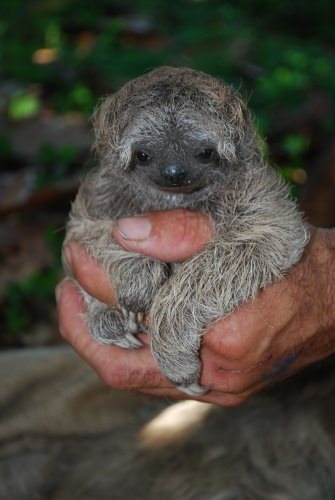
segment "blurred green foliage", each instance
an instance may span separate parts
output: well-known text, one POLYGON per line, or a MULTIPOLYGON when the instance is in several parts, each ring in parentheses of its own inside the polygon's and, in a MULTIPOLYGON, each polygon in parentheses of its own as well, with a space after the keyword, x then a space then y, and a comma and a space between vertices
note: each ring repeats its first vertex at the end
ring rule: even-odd
POLYGON ((331 1, 325 0, 307 2, 300 0, 293 2, 282 0, 237 0, 233 3, 214 0, 181 0, 173 2, 162 0, 100 0, 94 1, 45 0, 33 1, 14 0, 0 7, 0 76, 24 82, 41 84, 49 96, 53 105, 61 111, 77 109, 90 114, 96 98, 102 93, 113 90, 123 82, 159 64, 188 65, 219 76, 235 84, 248 94, 257 112, 271 120, 271 110, 295 107, 305 98, 305 92, 319 86, 334 95, 335 80, 334 61, 334 8, 331 1), (34 54, 41 49, 54 50, 50 63, 40 64, 34 62, 34 54))
MULTIPOLYGON (((284 113, 296 114, 309 93, 319 89, 330 97, 333 104, 335 99, 334 22, 334 8, 330 0, 311 1, 265 0, 237 0, 233 3, 214 0, 178 0, 172 3, 161 0, 99 0, 95 1, 43 0, 28 1, 12 0, 9 5, 3 3, 0 7, 0 77, 41 86, 43 97, 56 112, 79 111, 86 115, 90 114, 99 96, 116 89, 125 81, 161 64, 187 65, 221 77, 241 89, 255 111, 261 132, 267 136, 275 127, 278 120, 284 113)), ((18 119, 37 113, 39 100, 28 94, 15 96, 9 110, 10 117, 18 119)))
POLYGON ((287 135, 283 138, 282 145, 284 150, 289 154, 292 159, 299 161, 304 153, 305 153, 309 146, 309 141, 307 137, 302 135, 296 135, 290 134, 292 135, 287 135))
POLYGON ((0 161, 1 159, 5 160, 9 158, 13 155, 13 147, 10 140, 9 139, 6 135, 0 135, 0 161))
POLYGON ((56 284, 59 279, 59 268, 54 266, 42 270, 18 282, 10 283, 6 290, 5 300, 4 317, 7 329, 12 334, 17 334, 28 328, 39 318, 43 315, 43 305, 54 299, 54 289, 56 284))
POLYGON ((10 101, 9 106, 8 112, 9 116, 12 120, 19 120, 27 118, 31 118, 37 115, 40 109, 40 103, 38 98, 28 93, 20 92, 16 92, 12 97, 10 101))
POLYGON ((33 325, 35 321, 48 314, 49 304, 53 302, 55 286, 59 280, 61 264, 61 250, 63 234, 52 229, 48 229, 45 234, 45 238, 55 257, 53 264, 46 267, 18 282, 13 282, 8 285, 5 295, 4 319, 7 331, 13 335, 19 334, 23 331, 28 329, 33 325))
MULTIPOLYGON (((61 0, 13 0, 0 6, 0 78, 10 79, 39 87, 42 100, 58 114, 76 110, 89 116, 99 97, 104 94, 113 91, 126 81, 158 65, 166 64, 190 66, 210 73, 231 82, 248 98, 255 112, 260 130, 267 137, 277 132, 283 117, 295 116, 311 94, 319 91, 335 108, 335 59, 334 55, 335 35, 334 25, 335 17, 332 0, 291 1, 285 0, 236 0, 232 2, 213 0, 178 0, 172 3, 161 0, 98 0, 94 2, 61 0)), ((32 116, 38 112, 40 105, 39 99, 28 92, 14 96, 9 108, 9 117, 19 119, 32 116)), ((282 161, 292 165, 297 159, 295 153, 291 157, 291 148, 282 147, 282 161)), ((329 134, 331 123, 325 119, 319 133, 329 134)))
POLYGON ((41 188, 57 182, 64 178, 68 171, 70 166, 75 159, 76 155, 76 149, 73 145, 68 145, 61 148, 56 148, 50 145, 46 144, 41 148, 37 161, 38 165, 36 183, 36 188, 41 188))
MULTIPOLYGON (((11 121, 35 117, 43 106, 55 113, 79 112, 89 116, 100 96, 115 90, 128 80, 158 65, 184 65, 210 73, 232 83, 249 101, 255 113, 260 130, 265 137, 270 139, 276 158, 280 161, 283 175, 289 180, 303 179, 306 161, 316 139, 310 130, 286 130, 284 125, 297 117, 308 104, 311 95, 321 95, 328 108, 328 114, 318 122, 318 136, 330 137, 335 107, 335 21, 334 6, 332 0, 236 0, 232 2, 217 0, 105 0, 13 0, 0 3, 0 79, 20 83, 26 89, 15 94, 10 101, 7 114, 11 121)), ((29 319, 26 312, 31 300, 31 295, 40 295, 44 299, 51 296, 59 267, 56 259, 55 266, 9 287, 7 297, 7 322, 11 331, 15 332, 27 326, 29 319)), ((66 174, 77 153, 72 147, 57 150, 45 144, 36 159, 38 166, 38 188, 57 181, 66 174)), ((13 153, 11 145, 5 136, 0 136, 0 156, 5 159, 13 153)), ((53 248, 58 260, 60 251, 58 242, 53 248)))

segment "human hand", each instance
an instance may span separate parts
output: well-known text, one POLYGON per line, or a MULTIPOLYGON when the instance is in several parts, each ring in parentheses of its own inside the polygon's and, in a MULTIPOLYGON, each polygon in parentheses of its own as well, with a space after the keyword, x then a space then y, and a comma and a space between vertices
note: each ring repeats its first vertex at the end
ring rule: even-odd
MULTIPOLYGON (((261 290, 255 300, 246 302, 230 316, 212 324, 203 339, 200 355, 202 363, 201 385, 210 387, 210 391, 197 399, 222 405, 238 405, 265 387, 291 375, 308 365, 334 352, 334 309, 331 297, 335 297, 335 291, 330 289, 334 281, 334 233, 314 228, 311 241, 298 265, 292 269, 285 280, 261 290)), ((146 346, 138 350, 126 351, 114 346, 105 346, 98 344, 90 337, 81 313, 85 311, 83 300, 75 285, 70 280, 63 280, 57 290, 60 328, 63 335, 108 384, 115 388, 132 390, 148 394, 186 400, 186 395, 175 389, 160 372, 151 355, 146 334, 139 335, 146 346)), ((131 221, 121 221, 112 233, 120 245, 131 251, 141 252, 164 261, 180 261, 190 257, 211 237, 213 230, 209 221, 203 214, 179 210, 148 214, 148 219, 136 218, 136 225, 131 227, 131 221), (136 229, 137 233, 130 238, 130 229, 136 229), (145 237, 138 232, 140 228, 148 233, 145 237)), ((71 242, 67 248, 65 258, 69 261, 77 280, 84 289, 97 298, 108 303, 115 303, 115 295, 100 266, 90 258, 77 243, 71 242)))

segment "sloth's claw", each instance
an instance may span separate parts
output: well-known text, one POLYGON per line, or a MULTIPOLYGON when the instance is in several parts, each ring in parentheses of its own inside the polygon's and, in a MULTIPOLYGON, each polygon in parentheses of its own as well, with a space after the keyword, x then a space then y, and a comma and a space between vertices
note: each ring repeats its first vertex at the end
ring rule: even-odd
POLYGON ((139 331, 139 326, 136 322, 129 318, 127 324, 127 329, 132 333, 138 333, 139 331))
POLYGON ((207 392, 211 388, 207 387, 203 387, 197 383, 192 383, 188 385, 177 385, 176 388, 181 391, 192 397, 197 397, 201 396, 207 392))
POLYGON ((137 323, 141 323, 142 322, 144 318, 144 314, 143 312, 139 312, 138 314, 137 312, 137 323))
POLYGON ((127 309, 123 307, 122 306, 121 311, 125 319, 128 319, 129 318, 129 314, 127 309))
POLYGON ((149 333, 149 328, 146 326, 142 324, 139 324, 138 327, 140 333, 150 334, 149 333))
POLYGON ((137 314, 135 312, 131 311, 129 311, 129 319, 134 322, 138 321, 137 320, 137 314))
POLYGON ((130 332, 125 335, 125 339, 127 340, 128 344, 128 348, 132 349, 136 349, 142 347, 143 345, 142 341, 136 337, 133 333, 130 332))
POLYGON ((142 319, 143 321, 144 315, 142 312, 138 313, 132 311, 128 311, 124 306, 121 310, 123 316, 126 321, 127 329, 130 333, 134 334, 145 331, 142 327, 141 323, 142 319))

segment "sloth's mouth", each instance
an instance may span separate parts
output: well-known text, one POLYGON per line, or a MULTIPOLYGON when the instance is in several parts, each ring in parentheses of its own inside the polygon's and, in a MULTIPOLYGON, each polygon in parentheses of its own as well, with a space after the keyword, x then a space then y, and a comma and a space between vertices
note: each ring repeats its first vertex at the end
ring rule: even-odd
POLYGON ((149 177, 147 177, 147 181, 151 186, 160 191, 172 194, 190 194, 201 190, 205 188, 206 184, 203 179, 194 181, 190 180, 191 179, 181 182, 175 183, 169 182, 171 183, 165 183, 157 182, 156 179, 152 179, 149 177))
POLYGON ((204 184, 198 183, 191 183, 193 184, 189 184, 181 185, 179 184, 167 186, 155 185, 160 191, 176 194, 189 194, 200 190, 204 188, 205 186, 204 184))

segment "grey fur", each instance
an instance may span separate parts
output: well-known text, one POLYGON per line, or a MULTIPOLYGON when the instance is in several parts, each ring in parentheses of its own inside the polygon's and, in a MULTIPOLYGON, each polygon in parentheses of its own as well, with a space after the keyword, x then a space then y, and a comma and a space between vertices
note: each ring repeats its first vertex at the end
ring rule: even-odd
POLYGON ((66 240, 80 241, 92 256, 103 265, 118 297, 123 314, 86 295, 89 327, 94 338, 105 343, 113 343, 126 347, 138 347, 136 340, 136 314, 149 312, 149 326, 153 354, 160 368, 167 378, 188 394, 197 395, 204 391, 197 383, 201 367, 198 356, 201 338, 210 324, 234 311, 240 304, 256 295, 258 290, 282 278, 287 270, 298 261, 309 238, 309 233, 294 202, 289 197, 287 187, 281 178, 265 161, 260 148, 260 140, 246 105, 238 94, 229 86, 208 75, 185 68, 162 67, 128 83, 113 95, 104 99, 94 115, 95 147, 99 160, 99 167, 88 175, 82 184, 71 211, 66 240), (125 252, 113 239, 111 233, 114 221, 121 217, 136 215, 153 210, 166 210, 175 208, 184 208, 209 214, 216 228, 216 235, 197 255, 174 268, 170 277, 167 265, 142 255, 125 252), (199 168, 200 188, 188 192, 186 188, 166 191, 152 182, 162 170, 164 161, 199 168), (216 163, 203 170, 186 150, 211 144, 217 151, 216 163), (154 153, 153 167, 141 168, 134 164, 134 151, 144 146, 154 153))

